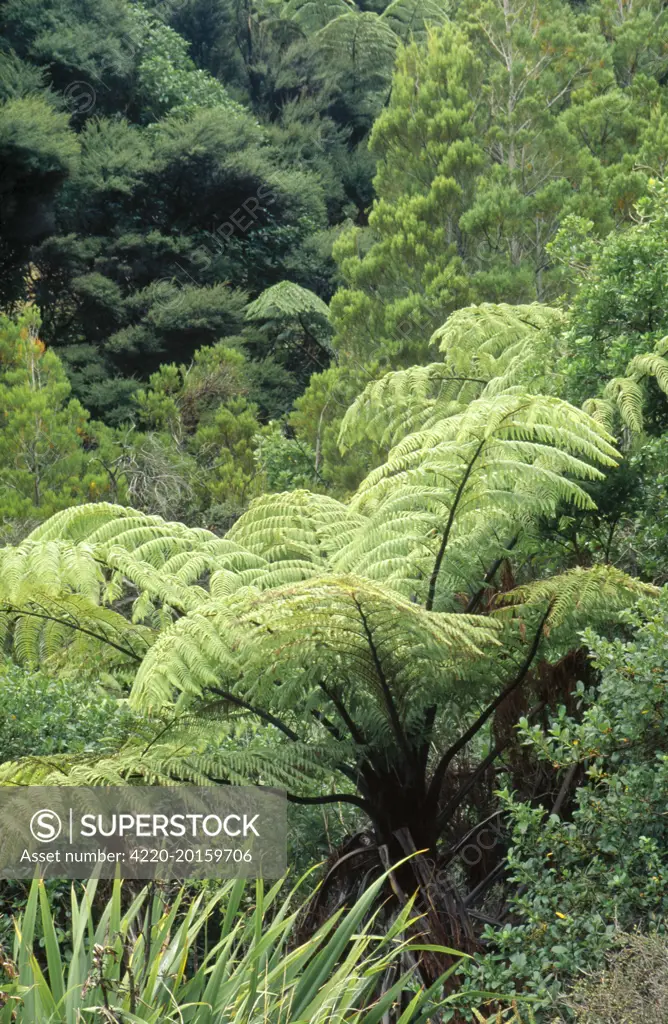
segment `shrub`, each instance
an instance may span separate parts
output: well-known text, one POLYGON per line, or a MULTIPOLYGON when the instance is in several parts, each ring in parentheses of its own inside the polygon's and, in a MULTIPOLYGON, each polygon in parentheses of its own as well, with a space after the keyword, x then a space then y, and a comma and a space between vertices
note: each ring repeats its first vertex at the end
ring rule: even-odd
POLYGON ((606 968, 578 986, 569 1002, 574 1011, 579 1024, 663 1024, 668 1018, 668 944, 664 937, 628 934, 618 937, 621 948, 609 954, 606 968))
POLYGON ((31 755, 49 755, 59 753, 77 753, 98 745, 101 736, 108 736, 110 740, 121 739, 129 728, 130 714, 119 701, 105 694, 101 687, 94 683, 52 678, 40 671, 31 671, 15 665, 8 661, 0 661, 0 702, 4 711, 0 721, 0 742, 1 760, 8 761, 31 755))

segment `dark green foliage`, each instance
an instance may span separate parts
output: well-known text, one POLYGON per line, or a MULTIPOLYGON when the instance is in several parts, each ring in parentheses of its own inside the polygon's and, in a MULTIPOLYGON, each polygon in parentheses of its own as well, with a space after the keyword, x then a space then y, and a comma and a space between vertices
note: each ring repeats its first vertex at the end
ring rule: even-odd
MULTIPOLYGON (((591 232, 591 225, 585 221, 569 221, 555 241, 553 253, 578 275, 580 285, 571 305, 563 366, 567 391, 572 399, 579 402, 603 391, 609 381, 626 373, 628 364, 634 357, 651 351, 668 332, 668 258, 665 241, 668 224, 668 201, 665 188, 652 182, 650 196, 639 204, 636 224, 624 232, 614 233, 602 241, 596 241, 591 232)), ((668 425, 668 407, 656 388, 652 393, 647 426, 652 433, 662 432, 668 425)))
POLYGON ((521 887, 511 901, 516 923, 487 931, 493 949, 472 973, 473 985, 507 990, 508 983, 523 984, 547 1000, 583 970, 599 971, 617 930, 665 928, 668 911, 668 822, 665 811, 668 794, 668 740, 666 703, 668 692, 668 593, 663 591, 659 605, 652 603, 626 621, 636 632, 631 640, 608 640, 588 632, 585 637, 602 680, 597 690, 588 692, 579 684, 578 703, 570 714, 564 705, 545 732, 524 722, 524 738, 542 758, 567 772, 575 771, 580 782, 570 814, 552 814, 513 799, 506 790, 504 801, 511 829, 510 874, 515 885, 521 887))
MULTIPOLYGON (((340 215, 345 193, 318 146, 316 108, 300 123, 301 138, 292 145, 289 130, 267 131, 249 111, 229 96, 223 84, 192 63, 186 41, 160 19, 167 13, 116 0, 100 5, 61 0, 44 5, 16 0, 3 8, 3 24, 9 51, 0 60, 5 105, 0 108, 0 155, 3 165, 3 297, 7 302, 28 294, 41 306, 45 343, 61 348, 76 396, 111 424, 132 417, 131 393, 164 361, 190 358, 197 348, 239 333, 245 300, 286 277, 328 295, 331 291, 327 231, 328 215, 340 215), (325 198, 327 181, 340 199, 325 198), (313 159, 305 158, 305 146, 313 149, 313 159)), ((284 411, 309 375, 300 370, 284 399, 284 411)))

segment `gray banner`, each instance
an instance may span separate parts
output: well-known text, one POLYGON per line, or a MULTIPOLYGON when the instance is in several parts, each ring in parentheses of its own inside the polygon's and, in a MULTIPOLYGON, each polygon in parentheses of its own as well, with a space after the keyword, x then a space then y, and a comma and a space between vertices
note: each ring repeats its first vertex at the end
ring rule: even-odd
POLYGON ((34 876, 68 878, 112 877, 176 879, 183 878, 263 877, 278 878, 286 872, 287 831, 286 796, 281 791, 256 787, 0 787, 0 878, 11 879, 29 878, 34 876))

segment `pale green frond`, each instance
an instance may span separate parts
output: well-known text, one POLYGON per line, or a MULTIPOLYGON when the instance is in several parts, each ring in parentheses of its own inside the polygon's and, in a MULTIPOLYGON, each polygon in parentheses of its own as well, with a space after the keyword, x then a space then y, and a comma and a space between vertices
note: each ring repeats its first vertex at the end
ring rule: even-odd
MULTIPOLYGON (((410 435, 391 451, 385 464, 370 473, 350 503, 355 510, 370 513, 397 487, 419 486, 423 478, 436 474, 439 483, 455 495, 461 485, 470 489, 476 480, 483 479, 496 462, 514 458, 518 464, 534 465, 537 475, 550 465, 557 471, 565 470, 564 455, 573 456, 567 468, 582 479, 596 477, 601 471, 587 463, 615 465, 617 454, 610 436, 592 418, 559 399, 532 395, 515 390, 491 399, 480 399, 462 413, 444 420, 429 430, 410 435)), ((577 485, 569 485, 572 495, 577 494, 577 485)), ((588 498, 583 491, 579 500, 587 504, 588 498)), ((562 496, 555 491, 555 500, 562 496)))
MULTIPOLYGON (((387 374, 379 380, 369 383, 347 411, 342 421, 339 437, 339 446, 343 452, 364 439, 371 438, 382 448, 390 447, 407 434, 424 428, 433 420, 462 411, 465 403, 460 398, 462 389, 468 382, 465 377, 450 372, 440 363, 418 366, 387 374)), ((486 382, 478 381, 477 395, 486 382)))
POLYGON ((387 731, 391 717, 387 700, 396 704, 409 720, 421 694, 447 693, 496 642, 494 625, 488 620, 460 614, 433 614, 365 579, 352 577, 325 577, 254 594, 250 592, 232 608, 193 612, 162 634, 139 670, 130 699, 136 708, 154 711, 171 703, 178 694, 190 701, 228 692, 251 705, 267 708, 292 723, 292 727, 301 737, 312 715, 328 706, 330 687, 343 695, 352 706, 374 713, 387 731))
POLYGON ((520 341, 526 341, 538 332, 549 332, 560 326, 566 317, 560 309, 537 303, 521 305, 482 303, 455 311, 441 328, 437 329, 432 336, 431 344, 439 346, 441 352, 447 355, 454 352, 485 353, 498 359, 509 347, 520 341))
POLYGON ((299 319, 299 316, 316 314, 326 320, 329 320, 329 310, 327 305, 313 292, 291 281, 283 280, 277 284, 265 289, 258 298, 249 304, 246 310, 245 319, 249 321, 289 318, 299 319))
POLYGON ((29 538, 16 548, 7 547, 0 549, 0 602, 20 603, 29 597, 35 588, 43 596, 60 594, 64 592, 78 592, 94 603, 99 601, 104 577, 100 566, 87 546, 71 544, 53 540, 40 543, 29 538))
POLYGON ((143 520, 147 518, 144 514, 134 509, 104 502, 74 506, 56 513, 45 522, 41 524, 30 534, 28 539, 37 541, 64 540, 79 543, 88 539, 107 524, 122 530, 125 526, 124 520, 143 520))
POLYGON ((608 620, 617 612, 636 602, 642 596, 658 596, 658 588, 635 579, 613 566, 606 564, 589 568, 577 567, 556 576, 520 587, 500 596, 497 615, 525 615, 527 609, 535 607, 541 611, 549 610, 545 625, 548 630, 566 625, 576 629, 594 625, 603 618, 608 620))
POLYGON ((145 595, 155 601, 166 604, 182 612, 190 610, 207 601, 209 597, 208 592, 201 587, 181 583, 176 577, 166 573, 163 569, 156 569, 151 565, 138 560, 123 548, 112 547, 107 554, 106 561, 109 567, 119 571, 145 595))
MULTIPOLYGON (((94 503, 76 506, 57 513, 30 534, 26 540, 40 542, 57 540, 79 545, 85 541, 89 548, 102 553, 113 545, 124 547, 128 550, 138 550, 146 545, 147 557, 152 557, 151 553, 160 552, 167 557, 178 543, 191 547, 200 546, 217 539, 215 534, 207 530, 190 528, 179 522, 168 522, 156 515, 147 515, 127 507, 105 503, 94 503)), ((153 559, 153 564, 160 564, 159 560, 153 559)))
POLYGON ((655 378, 663 393, 668 394, 668 359, 655 352, 642 354, 634 357, 630 362, 626 373, 637 381, 650 376, 655 378))
POLYGON ((256 499, 229 531, 226 539, 233 541, 252 553, 274 562, 299 560, 312 562, 323 566, 358 521, 347 506, 329 497, 301 490, 276 494, 269 494, 256 499))
POLYGON ((643 413, 644 395, 642 389, 633 377, 624 377, 622 378, 615 378, 608 383, 604 390, 604 396, 614 403, 618 410, 623 423, 631 430, 637 432, 643 431, 643 413))
POLYGON ((615 416, 615 405, 611 400, 600 398, 593 398, 585 401, 582 406, 582 410, 596 422, 600 424, 606 431, 611 432, 613 428, 615 416))
POLYGON ((154 632, 146 627, 132 624, 122 615, 112 609, 97 605, 80 595, 73 593, 55 596, 50 592, 42 592, 33 585, 30 595, 21 602, 3 602, 0 598, 0 635, 6 647, 12 647, 18 660, 32 664, 40 664, 52 656, 61 654, 64 647, 86 641, 90 650, 108 648, 116 652, 124 662, 140 663, 155 638, 154 632))

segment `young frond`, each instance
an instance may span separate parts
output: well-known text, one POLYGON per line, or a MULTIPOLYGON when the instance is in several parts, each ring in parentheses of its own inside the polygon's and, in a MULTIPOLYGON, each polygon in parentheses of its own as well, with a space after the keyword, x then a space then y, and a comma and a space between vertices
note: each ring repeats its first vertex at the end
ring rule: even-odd
POLYGON ((40 543, 29 538, 16 548, 7 547, 0 549, 0 604, 20 604, 26 600, 38 589, 43 597, 71 592, 79 593, 95 604, 99 601, 104 578, 101 568, 87 546, 52 540, 40 543))
POLYGON ((638 381, 646 377, 654 377, 663 392, 668 395, 668 360, 661 354, 655 352, 642 354, 634 357, 627 367, 627 375, 638 381))
POLYGON ((613 430, 615 418, 615 405, 613 401, 599 397, 586 400, 582 406, 582 410, 609 433, 613 430))
POLYGON ((159 517, 148 517, 135 509, 104 502, 74 506, 56 513, 38 527, 30 534, 28 539, 37 541, 62 540, 78 543, 91 540, 92 544, 100 542, 98 531, 102 531, 107 524, 111 524, 112 532, 116 527, 120 530, 133 527, 137 520, 144 521, 148 519, 159 521, 159 517), (127 519, 135 522, 126 523, 127 519))

